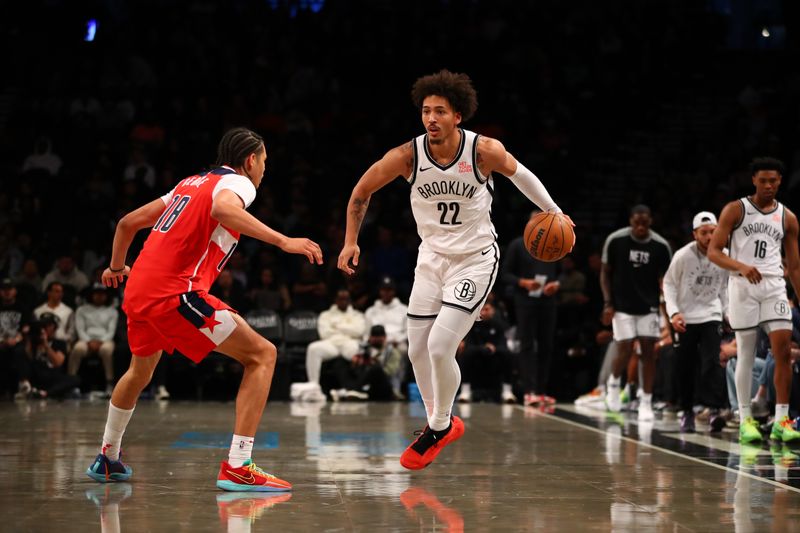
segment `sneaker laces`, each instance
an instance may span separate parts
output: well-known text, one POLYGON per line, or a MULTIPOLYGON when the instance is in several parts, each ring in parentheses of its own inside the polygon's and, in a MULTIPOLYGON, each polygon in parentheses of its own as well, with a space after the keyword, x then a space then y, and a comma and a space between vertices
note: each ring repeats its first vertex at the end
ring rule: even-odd
POLYGON ((245 467, 247 470, 265 477, 271 479, 278 479, 273 475, 268 473, 259 467, 255 463, 251 463, 245 467))
POLYGON ((428 425, 423 429, 414 431, 414 435, 418 437, 410 447, 422 455, 431 447, 436 445, 438 440, 434 432, 428 425))

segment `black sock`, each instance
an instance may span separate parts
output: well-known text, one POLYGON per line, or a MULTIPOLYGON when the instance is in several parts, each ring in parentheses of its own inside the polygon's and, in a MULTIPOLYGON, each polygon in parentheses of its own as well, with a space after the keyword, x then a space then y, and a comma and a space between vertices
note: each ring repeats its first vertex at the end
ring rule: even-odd
POLYGON ((452 428, 452 420, 446 429, 440 430, 439 431, 431 430, 436 437, 438 439, 439 439, 447 434, 452 428))

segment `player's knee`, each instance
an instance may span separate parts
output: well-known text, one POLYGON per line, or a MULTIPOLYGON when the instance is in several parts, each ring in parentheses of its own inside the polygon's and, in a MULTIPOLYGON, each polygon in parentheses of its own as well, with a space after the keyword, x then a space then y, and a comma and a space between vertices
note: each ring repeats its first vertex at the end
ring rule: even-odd
POLYGON ((277 349, 274 344, 267 340, 262 338, 255 346, 251 358, 255 364, 268 367, 274 367, 277 357, 277 349))

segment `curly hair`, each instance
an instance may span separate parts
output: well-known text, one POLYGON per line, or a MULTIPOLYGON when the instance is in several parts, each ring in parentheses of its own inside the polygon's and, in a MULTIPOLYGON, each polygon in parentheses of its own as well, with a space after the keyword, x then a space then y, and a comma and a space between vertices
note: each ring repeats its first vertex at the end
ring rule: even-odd
POLYGON ((421 109, 425 98, 432 95, 441 96, 447 100, 455 112, 460 113, 463 121, 470 119, 474 114, 478 106, 477 94, 468 75, 461 73, 454 73, 444 69, 436 73, 422 77, 416 80, 411 91, 411 98, 416 108, 421 109))
POLYGON ((753 159, 750 165, 751 174, 754 176, 758 171, 767 171, 772 170, 777 171, 782 177, 785 172, 785 167, 782 161, 778 159, 770 157, 758 157, 753 159))
POLYGON ((250 154, 258 152, 263 148, 264 142, 262 137, 256 133, 246 128, 240 127, 228 130, 223 136, 218 146, 218 155, 216 165, 230 165, 233 167, 241 167, 250 154))

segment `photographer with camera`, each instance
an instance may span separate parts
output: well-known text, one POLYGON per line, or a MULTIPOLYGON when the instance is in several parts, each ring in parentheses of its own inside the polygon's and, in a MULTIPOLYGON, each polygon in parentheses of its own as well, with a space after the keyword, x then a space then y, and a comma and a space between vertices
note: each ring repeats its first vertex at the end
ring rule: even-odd
POLYGON ((402 368, 402 355, 396 346, 388 341, 386 330, 383 325, 373 325, 370 330, 367 342, 361 344, 360 350, 352 359, 349 366, 341 365, 336 368, 336 377, 341 388, 331 389, 330 393, 334 401, 351 400, 390 401, 399 399, 393 389, 391 378, 402 368))
POLYGON ((20 390, 17 395, 18 400, 30 397, 36 398, 61 397, 65 396, 79 386, 80 382, 78 377, 66 375, 61 368, 65 361, 66 345, 64 341, 55 338, 59 318, 51 313, 44 313, 39 320, 31 323, 24 340, 24 351, 19 354, 16 361, 16 366, 20 381, 20 390))

